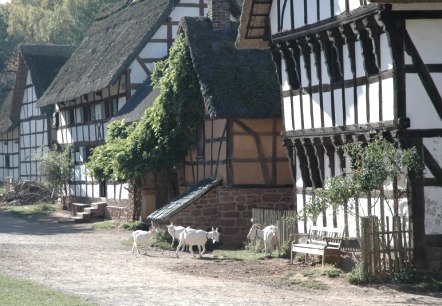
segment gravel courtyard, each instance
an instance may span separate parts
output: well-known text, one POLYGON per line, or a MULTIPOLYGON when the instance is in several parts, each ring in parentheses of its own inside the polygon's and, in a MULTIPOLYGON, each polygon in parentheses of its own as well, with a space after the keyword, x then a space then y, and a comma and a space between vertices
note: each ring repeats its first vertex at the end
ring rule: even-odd
POLYGON ((0 272, 41 283, 52 288, 77 295, 90 302, 99 305, 324 305, 328 304, 341 305, 431 305, 442 304, 442 295, 424 295, 404 293, 384 286, 372 287, 359 287, 350 285, 343 279, 327 279, 328 290, 307 289, 296 285, 284 285, 280 278, 292 274, 302 267, 289 265, 287 260, 281 259, 265 260, 257 263, 227 262, 216 260, 209 254, 203 259, 195 259, 185 252, 178 260, 173 252, 150 250, 147 255, 132 254, 127 242, 130 236, 130 232, 119 230, 93 230, 90 224, 78 224, 59 222, 60 218, 56 216, 33 217, 25 218, 9 214, 0 208, 0 272))

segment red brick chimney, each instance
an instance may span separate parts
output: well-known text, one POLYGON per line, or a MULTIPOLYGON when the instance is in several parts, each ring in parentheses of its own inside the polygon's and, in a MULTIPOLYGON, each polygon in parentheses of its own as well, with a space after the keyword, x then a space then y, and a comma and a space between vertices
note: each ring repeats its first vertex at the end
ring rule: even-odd
POLYGON ((212 22, 212 26, 214 31, 225 31, 229 30, 230 26, 230 6, 227 0, 208 0, 208 16, 212 22))

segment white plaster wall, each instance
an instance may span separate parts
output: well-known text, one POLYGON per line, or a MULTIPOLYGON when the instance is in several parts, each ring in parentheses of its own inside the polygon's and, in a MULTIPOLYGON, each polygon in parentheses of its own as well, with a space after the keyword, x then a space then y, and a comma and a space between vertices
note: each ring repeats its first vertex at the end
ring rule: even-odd
POLYGON ((308 1, 307 19, 307 23, 310 24, 315 23, 318 21, 317 10, 317 2, 315 1, 308 1))
POLYGON ((301 27, 305 25, 304 18, 304 1, 302 0, 293 0, 294 4, 293 6, 294 12, 295 29, 301 27))
POLYGON ((343 110, 342 103, 342 97, 343 93, 342 89, 338 89, 333 92, 334 97, 335 115, 335 124, 338 126, 343 126, 344 124, 344 118, 342 108, 343 110))
POLYGON ((302 129, 301 112, 301 96, 298 95, 293 97, 294 113, 294 118, 295 130, 297 130, 302 129))
MULTIPOLYGON (((288 0, 284 12, 283 9, 283 2, 281 2, 281 12, 283 20, 283 24, 282 31, 288 31, 292 29, 291 22, 291 10, 290 3, 288 0)), ((272 29, 277 29, 277 16, 274 20, 275 27, 272 27, 272 29)), ((273 11, 273 6, 276 5, 277 1, 273 1, 272 5, 272 9, 273 11)), ((269 18, 273 18, 272 14, 269 18)))
POLYGON ((424 187, 425 201, 425 230, 426 234, 442 234, 442 187, 424 187))
POLYGON ((356 123, 355 120, 355 114, 354 112, 355 108, 354 93, 354 89, 355 88, 351 87, 349 88, 345 88, 345 105, 346 111, 345 115, 346 125, 352 125, 356 123))
POLYGON ((310 95, 306 94, 304 95, 302 95, 302 100, 304 119, 304 127, 305 129, 309 129, 313 128, 311 120, 310 121, 311 115, 311 108, 310 95))
POLYGON ((389 44, 388 38, 386 34, 382 34, 380 37, 380 51, 381 71, 385 71, 389 70, 393 68, 392 57, 389 44))
POLYGON ((435 47, 442 43, 442 31, 440 30, 442 27, 442 19, 414 19, 412 20, 406 20, 406 27, 409 34, 421 57, 426 64, 437 63, 441 62, 440 52, 438 47, 435 47))
MULTIPOLYGON (((367 103, 366 90, 366 86, 364 85, 362 86, 358 86, 357 89, 357 94, 358 120, 358 124, 366 124, 367 122, 367 103)), ((371 103, 373 101, 370 101, 370 105, 371 103)))
MULTIPOLYGON (((406 113, 411 122, 410 129, 429 129, 442 128, 442 120, 438 115, 430 99, 417 74, 406 74, 406 113)), ((438 88, 439 92, 442 92, 442 74, 431 73, 431 75, 438 88)))
POLYGON ((293 123, 292 118, 292 106, 291 108, 292 102, 292 98, 290 97, 285 97, 283 100, 284 118, 284 120, 285 130, 288 131, 292 130, 293 123))
POLYGON ((332 94, 329 92, 323 92, 323 98, 324 118, 324 126, 327 127, 331 127, 333 126, 332 117, 332 105, 331 100, 332 94))
POLYGON ((129 67, 130 71, 130 79, 131 83, 142 83, 146 80, 147 74, 138 62, 136 59, 129 67))
POLYGON ((379 92, 380 84, 378 83, 373 83, 369 85, 369 97, 370 101, 369 106, 370 122, 378 122, 380 121, 379 114, 379 92))
POLYGON ((315 57, 313 53, 310 54, 311 72, 311 82, 312 86, 320 84, 319 83, 319 78, 317 70, 317 66, 318 64, 321 65, 320 61, 319 63, 316 62, 315 57))
POLYGON ((314 124, 314 128, 320 128, 322 127, 321 122, 321 115, 323 112, 321 111, 320 104, 320 97, 319 93, 316 93, 312 95, 313 105, 313 112, 314 124))
POLYGON ((394 119, 394 91, 393 78, 389 78, 389 79, 382 80, 382 103, 383 121, 395 120, 394 119))
MULTIPOLYGON (((428 150, 436 161, 438 162, 438 164, 442 166, 442 137, 436 137, 432 138, 425 138, 423 139, 423 143, 428 150)), ((431 178, 435 178, 434 177, 427 167, 425 167, 425 177, 431 178)))
MULTIPOLYGON (((182 17, 189 16, 199 16, 199 8, 197 7, 176 7, 171 13, 169 16, 171 17, 173 21, 179 21, 182 17)), ((199 3, 199 1, 195 1, 194 3, 199 3)))

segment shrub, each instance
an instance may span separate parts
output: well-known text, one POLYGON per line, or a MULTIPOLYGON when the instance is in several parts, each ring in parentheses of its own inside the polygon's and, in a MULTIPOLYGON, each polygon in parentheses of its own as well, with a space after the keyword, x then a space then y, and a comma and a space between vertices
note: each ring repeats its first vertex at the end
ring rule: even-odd
POLYGON ((151 247, 154 247, 159 248, 165 250, 169 250, 171 249, 170 245, 172 241, 172 237, 168 234, 168 232, 162 229, 158 229, 156 233, 152 238, 151 243, 151 247))
POLYGON ((352 284, 364 284, 368 282, 369 282, 369 276, 367 272, 365 272, 366 270, 366 264, 365 262, 361 262, 357 264, 347 276, 347 280, 352 284))
POLYGON ((143 230, 147 231, 149 227, 147 224, 141 221, 132 221, 125 223, 121 226, 126 230, 130 230, 132 231, 139 230, 143 230))

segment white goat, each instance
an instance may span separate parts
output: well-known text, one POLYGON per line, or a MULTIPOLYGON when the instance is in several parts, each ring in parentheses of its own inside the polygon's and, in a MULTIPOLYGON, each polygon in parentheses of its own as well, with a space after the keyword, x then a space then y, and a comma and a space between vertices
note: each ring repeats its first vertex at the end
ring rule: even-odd
POLYGON ((279 245, 279 239, 278 241, 279 233, 279 229, 278 227, 274 225, 270 225, 261 230, 261 225, 259 224, 253 224, 247 236, 247 238, 251 240, 257 237, 263 240, 264 241, 265 253, 266 256, 268 247, 270 251, 269 255, 271 255, 272 251, 279 245))
MULTIPOLYGON (((172 236, 172 241, 171 246, 172 248, 175 240, 179 241, 179 238, 180 234, 186 229, 182 226, 174 226, 173 223, 172 224, 167 226, 168 233, 172 236)), ((185 247, 184 245, 183 249, 185 247)))
MULTIPOLYGON (((133 253, 135 248, 137 251, 139 255, 140 253, 138 246, 144 245, 146 249, 152 237, 156 232, 156 228, 152 226, 152 227, 149 231, 137 230, 133 232, 132 233, 133 240, 132 253, 133 253)), ((146 251, 142 254, 146 254, 147 251, 146 251)))
POLYGON ((208 232, 202 230, 198 230, 192 229, 188 226, 180 235, 180 240, 176 250, 176 256, 178 259, 178 252, 181 246, 188 245, 190 251, 193 256, 195 256, 193 252, 193 246, 196 245, 198 246, 199 256, 201 258, 205 251, 205 245, 208 239, 212 239, 214 243, 219 241, 220 234, 217 227, 215 230, 212 226, 212 231, 208 232), (200 250, 202 246, 202 251, 200 250))

